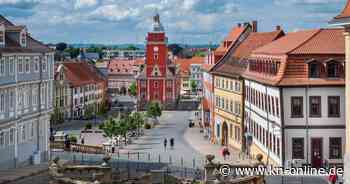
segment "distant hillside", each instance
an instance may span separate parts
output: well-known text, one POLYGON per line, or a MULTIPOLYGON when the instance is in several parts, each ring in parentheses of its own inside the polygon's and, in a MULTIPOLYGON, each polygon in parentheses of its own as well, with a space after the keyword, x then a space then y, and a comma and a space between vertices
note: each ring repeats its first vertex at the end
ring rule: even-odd
MULTIPOLYGON (((100 48, 104 47, 107 48, 126 48, 132 45, 140 49, 144 49, 145 47, 145 45, 141 44, 83 44, 71 43, 73 44, 69 44, 68 43, 69 47, 78 48, 89 48, 93 47, 100 48)), ((196 44, 190 45, 186 44, 178 44, 180 47, 185 48, 209 48, 210 46, 209 44, 196 44)), ((219 46, 216 44, 211 45, 211 48, 216 48, 219 46)), ((171 44, 177 44, 175 43, 168 43, 171 44)))

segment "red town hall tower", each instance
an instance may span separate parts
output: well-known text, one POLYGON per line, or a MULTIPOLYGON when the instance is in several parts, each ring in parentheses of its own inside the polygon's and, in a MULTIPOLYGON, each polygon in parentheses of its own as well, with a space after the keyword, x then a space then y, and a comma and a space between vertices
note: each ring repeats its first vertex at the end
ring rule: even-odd
POLYGON ((147 43, 146 46, 146 60, 145 65, 142 72, 137 76, 138 98, 138 103, 139 107, 144 108, 147 103, 151 101, 158 101, 166 108, 174 107, 175 103, 180 91, 178 85, 179 84, 176 71, 176 65, 174 65, 168 57, 167 38, 166 36, 158 14, 153 17, 153 31, 149 32, 146 38, 147 43))

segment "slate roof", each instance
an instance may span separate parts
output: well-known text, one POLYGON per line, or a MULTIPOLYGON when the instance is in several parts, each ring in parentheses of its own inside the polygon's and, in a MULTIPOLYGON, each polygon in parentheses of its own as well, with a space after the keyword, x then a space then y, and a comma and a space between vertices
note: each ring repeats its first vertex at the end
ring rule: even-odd
POLYGON ((6 33, 7 32, 20 31, 25 27, 23 26, 19 26, 15 25, 10 21, 4 17, 5 16, 0 15, 0 23, 4 23, 6 31, 5 32, 5 47, 0 47, 0 52, 12 53, 15 52, 31 53, 44 52, 55 52, 50 48, 48 47, 44 44, 30 36, 28 32, 27 37, 27 46, 25 47, 21 47, 19 43, 9 37, 6 33))

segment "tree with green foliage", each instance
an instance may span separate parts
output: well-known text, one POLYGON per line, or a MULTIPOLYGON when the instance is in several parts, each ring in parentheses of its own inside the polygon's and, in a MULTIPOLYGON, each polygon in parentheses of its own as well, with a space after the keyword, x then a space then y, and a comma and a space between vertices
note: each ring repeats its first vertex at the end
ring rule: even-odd
POLYGON ((129 90, 130 95, 135 96, 137 95, 137 89, 136 82, 132 82, 132 83, 129 87, 128 92, 129 90))
POLYGON ((94 104, 90 105, 87 105, 85 108, 84 117, 87 119, 92 119, 95 113, 94 104))
POLYGON ((191 80, 190 83, 191 90, 192 92, 196 92, 197 90, 197 82, 195 80, 191 80))
POLYGON ((105 120, 103 124, 98 127, 101 129, 102 129, 107 137, 111 138, 116 135, 118 134, 117 125, 117 123, 115 119, 109 118, 106 120, 105 120))
POLYGON ((71 58, 77 58, 78 54, 79 56, 80 50, 79 48, 69 47, 65 49, 64 52, 68 52, 69 53, 71 58))
POLYGON ((160 103, 155 101, 151 101, 151 103, 150 101, 147 107, 147 116, 151 117, 155 119, 156 119, 162 115, 162 111, 160 103))
POLYGON ((138 48, 137 47, 133 45, 129 45, 126 49, 127 50, 138 50, 138 48))
POLYGON ((56 46, 56 50, 61 51, 61 52, 65 50, 67 48, 67 44, 63 42, 59 42, 61 43, 57 43, 56 46))
POLYGON ((142 113, 138 112, 135 112, 131 114, 132 120, 133 118, 133 123, 136 125, 137 129, 137 134, 140 135, 140 131, 144 124, 144 117, 142 113))

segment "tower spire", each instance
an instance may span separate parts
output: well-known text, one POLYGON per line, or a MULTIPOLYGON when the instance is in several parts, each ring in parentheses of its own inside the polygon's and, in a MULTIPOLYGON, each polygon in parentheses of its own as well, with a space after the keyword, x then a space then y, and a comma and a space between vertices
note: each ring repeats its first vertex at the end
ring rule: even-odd
POLYGON ((160 21, 160 17, 158 12, 156 11, 155 15, 153 17, 153 31, 156 32, 164 32, 164 28, 160 21))

